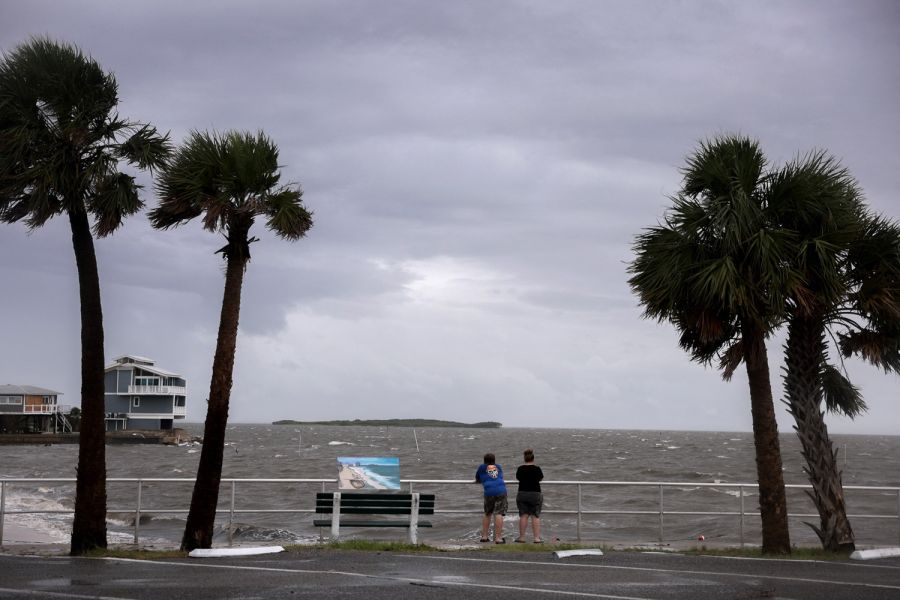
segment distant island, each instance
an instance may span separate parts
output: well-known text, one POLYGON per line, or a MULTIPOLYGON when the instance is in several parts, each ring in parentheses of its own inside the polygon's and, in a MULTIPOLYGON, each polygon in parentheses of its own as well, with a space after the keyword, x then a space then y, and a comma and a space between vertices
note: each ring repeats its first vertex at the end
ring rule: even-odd
POLYGON ((339 426, 383 426, 406 427, 443 427, 466 428, 501 428, 502 424, 498 422, 487 422, 467 423, 430 419, 397 419, 375 420, 362 420, 358 419, 352 420, 310 421, 288 420, 273 421, 273 425, 316 425, 339 426))

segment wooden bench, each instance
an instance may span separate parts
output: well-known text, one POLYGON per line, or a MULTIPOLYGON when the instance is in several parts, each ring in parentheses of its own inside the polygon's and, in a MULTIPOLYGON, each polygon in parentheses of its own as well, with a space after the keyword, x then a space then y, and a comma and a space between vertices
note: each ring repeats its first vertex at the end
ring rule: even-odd
POLYGON ((404 493, 323 492, 316 495, 316 514, 331 514, 330 519, 314 519, 313 524, 318 527, 331 526, 331 534, 334 539, 339 539, 341 526, 350 527, 402 527, 408 529, 410 543, 417 544, 418 527, 432 527, 431 522, 419 520, 419 515, 434 515, 435 494, 404 493), (340 515, 406 515, 409 519, 383 519, 379 520, 365 519, 342 519, 340 515))

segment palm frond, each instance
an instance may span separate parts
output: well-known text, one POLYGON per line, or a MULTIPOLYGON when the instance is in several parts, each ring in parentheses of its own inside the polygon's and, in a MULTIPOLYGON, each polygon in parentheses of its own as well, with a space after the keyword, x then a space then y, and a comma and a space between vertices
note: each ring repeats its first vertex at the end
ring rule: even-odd
POLYGON ((746 137, 734 135, 723 135, 712 139, 701 141, 698 150, 687 159, 687 166, 682 170, 683 182, 682 188, 685 194, 692 196, 703 196, 711 203, 725 202, 737 205, 753 196, 763 176, 767 161, 757 141, 746 137))
POLYGON ((159 135, 155 127, 148 125, 143 125, 117 148, 118 156, 143 169, 155 170, 164 166, 172 151, 172 147, 168 134, 163 136, 159 135))
POLYGON ((850 308, 865 316, 880 327, 900 327, 900 224, 880 216, 866 215, 863 229, 849 247, 847 259, 847 275, 854 290, 850 295, 850 308))
POLYGON ((65 201, 54 190, 54 186, 43 180, 35 179, 30 189, 21 196, 22 201, 18 208, 18 216, 25 219, 25 223, 29 229, 35 229, 41 227, 50 219, 67 209, 65 201))
POLYGON ((744 360, 744 345, 742 340, 736 340, 721 353, 719 367, 722 373, 723 380, 730 381, 737 369, 744 360))
POLYGON ((896 328, 886 328, 882 330, 866 329, 852 331, 839 335, 839 345, 842 355, 846 357, 857 355, 872 364, 883 369, 886 373, 891 372, 900 373, 900 331, 896 328))
POLYGON ((822 382, 823 395, 826 407, 829 412, 844 415, 852 419, 866 411, 868 407, 862 397, 860 390, 854 385, 834 366, 827 364, 823 367, 822 382))
POLYGON ((132 176, 122 173, 115 173, 98 183, 95 192, 88 200, 88 210, 95 217, 94 232, 98 237, 106 237, 118 229, 124 218, 139 211, 144 206, 138 195, 139 187, 132 176))
POLYGON ((268 216, 267 227, 280 237, 293 241, 303 237, 313 224, 312 213, 305 208, 301 202, 302 198, 302 192, 299 188, 293 189, 283 189, 267 197, 266 215, 268 216))

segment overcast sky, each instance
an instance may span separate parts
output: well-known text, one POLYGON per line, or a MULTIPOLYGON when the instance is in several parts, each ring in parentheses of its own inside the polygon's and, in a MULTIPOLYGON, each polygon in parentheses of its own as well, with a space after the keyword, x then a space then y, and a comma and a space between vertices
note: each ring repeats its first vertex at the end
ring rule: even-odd
MULTIPOLYGON (((308 237, 292 244, 275 238, 258 222, 244 289, 230 416, 232 422, 418 417, 550 427, 751 430, 747 377, 722 382, 717 372, 688 361, 672 327, 645 320, 625 280, 634 235, 659 221, 680 183, 679 168, 700 139, 729 131, 755 136, 776 165, 816 147, 830 150, 857 176, 873 209, 900 218, 900 4, 892 0, 843 2, 487 1, 82 2, 0 0, 0 47, 5 53, 35 34, 75 43, 118 77, 121 115, 155 125, 179 143, 191 129, 263 129, 280 145, 283 180, 299 182, 316 222, 308 237)), ((97 241, 108 361, 125 353, 146 356, 188 379, 188 421, 203 421, 224 280, 220 237, 193 224, 171 231, 154 232, 143 214, 131 217, 115 236, 97 241)), ((30 234, 22 224, 0 226, 0 382, 43 386, 63 392, 62 403, 79 404, 80 328, 76 273, 67 220, 59 218, 30 234)), ((898 433, 900 378, 851 361, 847 367, 871 409, 856 421, 828 416, 831 432, 898 433)), ((781 397, 781 337, 769 345, 773 392, 781 397)), ((146 206, 156 205, 151 179, 143 175, 146 206)), ((791 418, 779 404, 781 430, 790 431, 791 418)))

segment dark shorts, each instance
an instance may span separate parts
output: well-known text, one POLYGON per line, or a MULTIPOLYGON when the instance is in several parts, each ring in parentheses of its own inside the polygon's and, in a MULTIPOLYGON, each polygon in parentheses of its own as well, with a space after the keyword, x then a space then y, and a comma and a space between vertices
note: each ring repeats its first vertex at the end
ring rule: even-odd
POLYGON ((516 499, 516 503, 520 516, 527 515, 531 515, 536 517, 540 517, 542 506, 543 497, 541 492, 532 492, 526 491, 524 492, 518 492, 516 499))
POLYGON ((507 513, 508 507, 507 495, 505 494, 498 496, 488 496, 484 497, 484 514, 489 515, 493 513, 503 516, 507 513))

